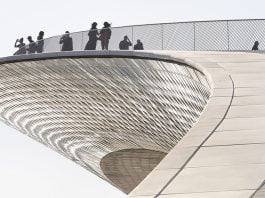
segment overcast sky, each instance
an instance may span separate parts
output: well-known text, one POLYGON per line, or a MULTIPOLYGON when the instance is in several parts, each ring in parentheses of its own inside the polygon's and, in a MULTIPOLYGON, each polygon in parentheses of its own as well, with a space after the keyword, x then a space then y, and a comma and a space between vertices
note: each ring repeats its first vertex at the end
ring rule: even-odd
MULTIPOLYGON (((72 1, 62 0, 47 0, 43 1, 35 0, 2 0, 0 7, 0 22, 1 26, 0 39, 0 57, 7 56, 14 53, 14 43, 17 38, 30 36, 31 34, 35 40, 37 35, 40 30, 45 31, 45 37, 48 37, 63 33, 66 29, 72 32, 89 29, 92 22, 96 20, 101 28, 103 21, 108 21, 112 23, 112 26, 118 26, 138 24, 200 20, 265 18, 265 0, 148 0, 102 0, 98 1, 84 0, 76 0, 72 1)), ((126 196, 108 184, 74 163, 5 125, 0 122, 0 197, 7 198, 99 198, 103 197, 110 198, 122 198, 126 196)))

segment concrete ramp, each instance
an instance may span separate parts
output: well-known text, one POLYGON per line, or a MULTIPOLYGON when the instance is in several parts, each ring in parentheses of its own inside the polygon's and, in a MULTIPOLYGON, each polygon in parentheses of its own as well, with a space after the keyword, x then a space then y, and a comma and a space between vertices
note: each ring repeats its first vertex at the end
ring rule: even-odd
POLYGON ((256 53, 226 52, 161 52, 158 54, 163 54, 182 59, 187 63, 194 66, 199 66, 205 69, 205 72, 211 80, 212 92, 208 103, 202 114, 196 124, 187 134, 169 153, 151 173, 131 193, 128 197, 139 198, 149 198, 153 197, 170 198, 238 198, 263 197, 264 193, 263 182, 265 178, 265 129, 265 55, 256 53))

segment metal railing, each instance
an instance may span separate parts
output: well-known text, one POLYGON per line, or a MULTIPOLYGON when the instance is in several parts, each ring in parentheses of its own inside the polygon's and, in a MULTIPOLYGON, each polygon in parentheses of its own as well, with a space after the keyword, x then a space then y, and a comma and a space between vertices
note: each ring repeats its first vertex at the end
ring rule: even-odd
MULTIPOLYGON (((143 44, 145 50, 167 50, 202 51, 240 51, 251 50, 254 43, 256 41, 260 42, 259 49, 261 50, 265 50, 265 19, 249 19, 245 20, 230 20, 208 21, 184 22, 139 25, 118 27, 111 28, 112 33, 109 42, 109 50, 119 50, 119 44, 126 34, 132 42, 132 47, 129 48, 133 50, 133 45, 136 44, 136 40, 140 39, 143 44)), ((77 32, 69 34, 71 35, 73 42, 73 51, 83 51, 89 38, 88 36, 89 30, 85 31, 77 32)), ((61 45, 58 43, 62 35, 60 35, 44 39, 44 45, 43 52, 56 52, 61 51, 61 45)), ((101 50, 101 41, 98 39, 96 50, 101 50)))

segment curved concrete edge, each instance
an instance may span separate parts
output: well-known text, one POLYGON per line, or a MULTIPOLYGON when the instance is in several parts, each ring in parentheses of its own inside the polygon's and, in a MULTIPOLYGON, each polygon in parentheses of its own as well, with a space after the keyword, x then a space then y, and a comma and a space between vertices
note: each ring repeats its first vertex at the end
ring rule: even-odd
POLYGON ((81 51, 59 52, 45 53, 35 54, 19 55, 15 56, 11 56, 0 58, 0 65, 6 63, 10 63, 14 62, 42 60, 48 59, 71 58, 133 58, 131 59, 136 58, 150 60, 155 60, 168 62, 184 64, 189 67, 191 67, 195 69, 203 74, 207 76, 208 83, 212 84, 211 81, 211 75, 207 75, 207 70, 203 67, 202 67, 198 64, 192 64, 190 65, 189 61, 175 56, 171 56, 170 54, 156 53, 157 52, 164 52, 162 51, 149 51, 143 50, 135 51, 123 50, 125 51, 119 50, 106 50, 100 51, 94 50, 96 51, 90 50, 92 51, 81 51))
MULTIPOLYGON (((174 148, 169 153, 158 165, 129 195, 129 197, 140 198, 149 197, 156 197, 162 193, 168 186, 181 172, 202 146, 209 138, 220 124, 221 124, 227 113, 233 100, 234 90, 233 82, 226 70, 215 63, 205 65, 197 63, 191 59, 184 56, 182 59, 184 63, 200 69, 205 74, 209 80, 212 88, 212 93, 205 109, 197 122, 192 128, 174 148)), ((181 59, 181 56, 167 52, 170 55, 181 59)))
POLYGON ((165 55, 160 55, 152 53, 154 52, 142 51, 131 51, 125 50, 127 51, 115 50, 108 50, 100 51, 94 50, 96 51, 82 51, 60 52, 44 53, 36 54, 29 54, 25 55, 11 56, 0 58, 0 64, 3 63, 16 62, 30 60, 39 60, 55 58, 76 58, 74 57, 90 58, 88 57, 95 58, 99 57, 101 58, 105 57, 110 58, 118 57, 127 58, 135 58, 150 59, 154 60, 171 61, 179 62, 184 64, 183 60, 178 58, 165 55))

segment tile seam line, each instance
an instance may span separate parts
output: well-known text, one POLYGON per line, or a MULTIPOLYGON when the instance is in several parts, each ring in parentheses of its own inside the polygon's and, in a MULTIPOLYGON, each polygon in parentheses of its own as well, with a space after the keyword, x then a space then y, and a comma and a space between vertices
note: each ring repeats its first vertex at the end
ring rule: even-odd
POLYGON ((161 194, 164 195, 178 195, 193 194, 197 194, 212 193, 227 192, 232 192, 247 191, 253 191, 257 189, 246 188, 242 188, 244 189, 229 190, 217 191, 212 191, 198 192, 200 191, 196 192, 180 193, 173 193, 161 194))
MULTIPOLYGON (((248 143, 244 143, 232 144, 233 143, 229 144, 212 144, 204 145, 200 148, 205 148, 220 147, 226 147, 241 146, 256 145, 261 145, 265 144, 265 142, 246 142, 248 143)), ((183 148, 194 148, 199 146, 187 146, 185 147, 180 147, 183 148)), ((231 133, 229 132, 233 133, 231 131, 227 131, 224 133, 228 132, 226 133, 231 133)), ((224 132, 218 131, 218 133, 222 133, 224 132)), ((178 168, 170 168, 173 169, 180 169, 178 168)), ((161 170, 163 169, 160 168, 156 169, 156 170, 160 169, 161 170)), ((216 130, 215 133, 217 133, 216 130)), ((149 157, 148 159, 150 159, 149 157)))
POLYGON ((265 179, 261 184, 249 198, 254 198, 257 193, 258 193, 261 188, 262 190, 262 188, 265 184, 265 179))
MULTIPOLYGON (((220 167, 218 168, 229 167, 238 167, 241 165, 239 164, 224 164, 220 165, 214 165, 202 166, 204 165, 200 166, 187 166, 186 169, 194 169, 209 168, 213 168, 220 167)), ((265 162, 261 162, 263 163, 247 163, 243 166, 261 165, 265 165, 265 162)))
MULTIPOLYGON (((226 167, 238 167, 241 165, 239 164, 231 164, 233 163, 229 164, 215 165, 211 165, 205 166, 207 165, 203 166, 205 165, 197 166, 187 166, 186 169, 196 169, 207 168, 226 167)), ((265 165, 265 162, 260 162, 262 163, 246 163, 244 166, 265 165)), ((180 170, 177 168, 169 168, 166 170, 180 170)), ((154 171, 163 171, 163 169, 157 169, 154 171)), ((175 193, 178 194, 180 193, 175 193)))
POLYGON ((234 93, 235 89, 234 82, 230 74, 228 75, 232 84, 232 93, 230 102, 226 111, 223 117, 217 125, 212 131, 205 139, 196 149, 192 154, 182 166, 177 173, 174 174, 169 180, 161 189, 153 198, 158 198, 163 192, 172 182, 182 171, 191 160, 197 153, 200 149, 205 143, 212 135, 215 131, 222 123, 225 119, 229 111, 232 104, 232 102, 234 97, 234 93))
MULTIPOLYGON (((195 194, 201 194, 212 193, 227 192, 232 192, 247 191, 255 191, 256 193, 256 189, 254 187, 253 189, 249 188, 250 189, 246 188, 244 189, 231 190, 215 191, 210 191, 200 192, 196 192, 180 193, 168 193, 162 194, 163 196, 166 195, 180 195, 195 194)), ((146 198, 144 197, 150 197, 154 195, 150 195, 146 194, 147 195, 137 195, 130 198, 134 198, 142 197, 146 198)), ((251 196, 250 198, 252 198, 251 196)))
POLYGON ((203 148, 216 147, 229 147, 238 146, 242 146, 257 145, 261 145, 265 144, 265 142, 250 142, 248 143, 243 143, 239 144, 241 143, 235 144, 218 144, 208 145, 202 146, 203 148))
POLYGON ((258 129, 248 129, 250 130, 246 129, 248 130, 244 129, 240 130, 242 129, 236 129, 234 130, 218 130, 214 132, 223 133, 221 132, 225 133, 234 132, 240 132, 238 131, 242 132, 240 131, 246 132, 253 131, 258 132, 262 131, 258 129))

